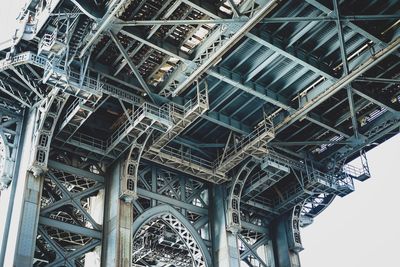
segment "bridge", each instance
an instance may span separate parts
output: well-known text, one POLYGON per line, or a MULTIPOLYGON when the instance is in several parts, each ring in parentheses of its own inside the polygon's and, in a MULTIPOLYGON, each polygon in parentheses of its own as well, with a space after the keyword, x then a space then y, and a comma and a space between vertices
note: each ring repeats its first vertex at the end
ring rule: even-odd
POLYGON ((400 5, 400 1, 322 0, 59 0, 27 0, 14 21, 3 26, 13 30, 12 36, 0 36, 0 266, 109 266, 300 267, 301 228, 312 227, 313 219, 327 208, 336 197, 345 197, 356 190, 357 183, 367 181, 370 177, 366 152, 400 132, 400 5))

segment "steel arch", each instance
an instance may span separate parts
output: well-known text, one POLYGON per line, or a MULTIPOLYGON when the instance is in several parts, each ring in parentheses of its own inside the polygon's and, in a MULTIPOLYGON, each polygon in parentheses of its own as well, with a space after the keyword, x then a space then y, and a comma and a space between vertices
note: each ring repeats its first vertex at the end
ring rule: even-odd
POLYGON ((190 222, 179 212, 170 205, 160 205, 149 209, 139 215, 135 220, 132 226, 132 235, 134 240, 137 233, 142 226, 153 219, 158 218, 162 219, 168 226, 176 232, 180 237, 187 247, 190 252, 192 257, 194 261, 194 266, 205 267, 213 267, 211 257, 207 248, 204 242, 194 228, 190 222))
POLYGON ((123 171, 121 185, 121 196, 125 201, 130 202, 137 199, 137 191, 138 171, 140 163, 141 157, 144 151, 144 149, 154 130, 150 129, 145 132, 132 144, 130 149, 126 160, 123 165, 123 171))
POLYGON ((228 202, 227 215, 228 223, 227 227, 230 232, 237 233, 241 229, 240 206, 241 197, 242 191, 247 179, 259 162, 254 159, 251 159, 243 165, 238 172, 231 186, 229 194, 228 202))

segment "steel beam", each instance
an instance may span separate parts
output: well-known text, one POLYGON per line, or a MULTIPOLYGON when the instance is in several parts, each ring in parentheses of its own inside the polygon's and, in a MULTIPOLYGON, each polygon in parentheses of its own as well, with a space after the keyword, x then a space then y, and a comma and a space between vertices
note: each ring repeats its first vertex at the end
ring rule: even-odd
MULTIPOLYGON (((252 246, 247 243, 246 240, 239 235, 238 236, 238 237, 241 241, 244 246, 245 246, 252 256, 256 258, 260 265, 264 267, 268 267, 266 263, 260 257, 257 253, 257 252, 253 250, 252 246)), ((241 257, 242 259, 242 256, 241 257)))
POLYGON ((141 85, 146 93, 147 93, 152 102, 154 103, 155 101, 152 95, 152 91, 144 80, 139 71, 129 56, 127 52, 118 39, 118 37, 111 31, 109 31, 112 40, 113 40, 117 47, 120 52, 123 56, 133 73, 138 80, 141 85))
POLYGON ((377 83, 396 84, 400 84, 400 79, 393 79, 385 78, 367 77, 360 77, 355 80, 358 82, 365 82, 372 83, 370 82, 377 83))
POLYGON ((200 207, 178 200, 153 192, 140 188, 138 188, 138 194, 139 196, 144 198, 156 200, 161 202, 167 204, 181 208, 194 212, 201 215, 207 215, 208 213, 207 209, 200 207))
POLYGON ((84 227, 79 226, 52 219, 40 216, 39 221, 40 224, 52 227, 66 231, 66 232, 70 232, 83 235, 89 237, 91 237, 97 239, 101 239, 102 235, 101 231, 91 229, 84 227))
POLYGON ((53 168, 57 170, 69 173, 77 176, 89 178, 89 179, 102 183, 104 183, 104 177, 98 174, 93 173, 83 169, 64 164, 60 162, 49 160, 48 165, 49 168, 53 168))
MULTIPOLYGON (((344 21, 344 25, 352 29, 353 31, 358 33, 377 44, 384 48, 388 46, 388 44, 383 41, 379 38, 368 32, 350 21, 344 21)), ((327 7, 316 0, 306 0, 306 2, 315 7, 323 12, 328 16, 332 16, 332 14, 334 14, 333 10, 327 7)))
POLYGON ((389 55, 395 51, 400 47, 400 38, 398 38, 385 48, 375 54, 357 68, 352 71, 349 75, 345 76, 338 80, 331 86, 328 89, 316 87, 316 88, 307 93, 309 101, 302 107, 292 114, 288 116, 280 123, 275 127, 277 132, 279 132, 285 129, 293 123, 299 119, 300 119, 317 106, 333 95, 341 89, 348 85, 358 77, 367 71, 380 62, 389 55))
POLYGON ((193 72, 187 77, 183 83, 179 84, 177 88, 172 92, 173 96, 178 95, 186 89, 191 84, 201 75, 211 67, 218 61, 220 60, 222 56, 242 38, 243 38, 248 31, 252 28, 264 17, 269 13, 278 5, 278 1, 271 0, 266 4, 260 7, 260 9, 256 11, 255 15, 248 20, 244 25, 231 36, 228 41, 224 42, 220 48, 212 54, 193 72))
MULTIPOLYGON (((159 20, 140 20, 122 21, 118 21, 114 22, 115 25, 127 27, 128 26, 132 27, 137 26, 171 25, 173 26, 178 25, 196 25, 219 24, 230 24, 243 23, 247 22, 250 18, 242 17, 239 17, 231 19, 209 19, 179 20, 157 19, 159 20)), ((316 21, 317 22, 332 22, 338 19, 329 16, 324 16, 295 17, 274 17, 266 18, 262 19, 259 23, 267 24, 271 24, 308 22, 316 21)), ((395 20, 400 19, 400 14, 385 14, 381 15, 353 15, 341 16, 339 19, 341 22, 360 21, 376 21, 395 20)))
POLYGON ((96 28, 93 31, 85 45, 82 49, 79 55, 79 58, 82 58, 86 52, 98 38, 99 38, 103 31, 107 29, 110 25, 109 25, 115 18, 116 13, 121 9, 127 0, 112 0, 107 7, 107 10, 104 15, 102 19, 96 24, 96 28))

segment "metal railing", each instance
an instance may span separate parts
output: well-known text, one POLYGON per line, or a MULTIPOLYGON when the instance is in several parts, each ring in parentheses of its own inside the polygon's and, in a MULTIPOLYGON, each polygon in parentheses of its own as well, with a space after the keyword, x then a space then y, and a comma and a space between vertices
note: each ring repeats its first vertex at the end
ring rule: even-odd
MULTIPOLYGON (((78 145, 87 145, 100 150, 104 151, 106 154, 120 138, 129 134, 133 127, 139 123, 146 117, 153 119, 155 115, 158 118, 169 121, 170 117, 168 110, 162 109, 148 103, 143 103, 136 111, 129 115, 129 117, 124 123, 119 126, 117 130, 113 132, 111 136, 105 140, 100 139, 81 133, 75 135, 70 139, 78 143, 78 145)), ((77 103, 79 104, 79 100, 78 98, 70 108, 72 113, 73 108, 76 107, 77 103)))
MULTIPOLYGON (((61 76, 64 76, 66 80, 70 79, 71 81, 80 86, 80 74, 73 72, 67 73, 63 67, 56 66, 45 57, 36 55, 31 52, 24 52, 7 59, 0 60, 0 71, 6 70, 12 66, 17 66, 23 64, 31 64, 38 67, 42 68, 45 72, 45 76, 54 73, 61 76)), ((92 90, 96 90, 115 97, 118 98, 122 98, 122 99, 138 105, 142 102, 140 97, 133 94, 123 90, 117 87, 97 80, 88 76, 86 76, 83 81, 83 86, 92 90)))
POLYGON ((109 147, 123 135, 127 130, 129 128, 136 125, 138 123, 145 117, 150 117, 147 115, 152 115, 157 117, 158 118, 170 121, 170 116, 169 111, 162 107, 160 108, 157 107, 148 103, 143 103, 137 110, 133 112, 127 120, 121 125, 119 127, 107 140, 105 144, 107 148, 108 147, 109 147))
POLYGON ((236 144, 228 148, 225 154, 226 155, 222 155, 217 159, 216 164, 217 165, 222 165, 225 160, 228 159, 234 155, 239 152, 248 145, 257 140, 261 141, 263 139, 267 136, 273 137, 274 135, 274 130, 272 122, 266 121, 268 120, 263 120, 261 124, 256 127, 251 133, 247 135, 243 138, 236 144))
POLYGON ((202 158, 192 154, 190 151, 186 152, 180 149, 175 148, 170 146, 165 146, 161 151, 161 152, 181 160, 184 161, 194 164, 209 170, 212 172, 214 169, 214 162, 206 160, 202 158))
POLYGON ((347 164, 343 166, 343 171, 352 177, 359 177, 365 175, 370 175, 369 171, 365 168, 359 168, 349 164, 347 164))
POLYGON ((90 148, 95 148, 105 152, 107 147, 106 148, 105 142, 104 140, 96 138, 92 136, 81 133, 79 133, 77 134, 72 136, 71 139, 73 141, 77 142, 78 145, 86 145, 92 147, 90 148))

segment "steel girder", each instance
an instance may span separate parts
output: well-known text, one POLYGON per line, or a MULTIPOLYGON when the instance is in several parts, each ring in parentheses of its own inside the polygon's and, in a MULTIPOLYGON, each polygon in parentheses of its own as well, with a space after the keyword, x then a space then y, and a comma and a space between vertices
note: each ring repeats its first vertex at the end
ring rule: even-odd
POLYGON ((42 207, 40 212, 38 237, 37 244, 37 253, 35 257, 39 259, 45 255, 51 253, 55 253, 55 257, 49 261, 49 266, 56 266, 62 262, 67 262, 69 266, 75 266, 75 262, 80 262, 85 254, 100 244, 102 237, 102 223, 95 220, 90 213, 92 212, 91 203, 90 198, 97 195, 100 190, 104 189, 103 177, 93 172, 54 161, 49 161, 49 167, 44 184, 45 191, 42 196, 42 207))

